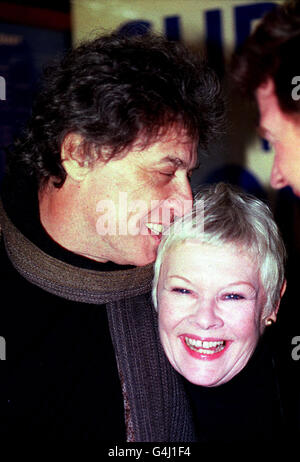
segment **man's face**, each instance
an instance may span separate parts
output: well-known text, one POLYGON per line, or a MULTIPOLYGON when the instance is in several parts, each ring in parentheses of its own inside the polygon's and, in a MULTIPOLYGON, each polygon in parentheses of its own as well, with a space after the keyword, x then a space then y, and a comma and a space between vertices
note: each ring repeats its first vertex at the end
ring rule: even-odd
POLYGON ((221 247, 203 243, 194 240, 172 247, 165 257, 160 272, 157 294, 160 338, 167 356, 173 367, 189 381, 198 385, 211 387, 226 383, 245 367, 255 348, 263 330, 262 315, 265 298, 257 266, 247 254, 243 252, 234 244, 225 244, 221 247))
POLYGON ((285 113, 280 109, 277 98, 274 91, 274 84, 270 79, 267 83, 260 86, 256 92, 256 97, 260 112, 260 124, 262 136, 270 142, 274 149, 275 154, 271 176, 271 184, 275 189, 279 189, 289 185, 297 196, 300 196, 300 120, 298 124, 290 115, 285 113))
POLYGON ((154 261, 161 238, 162 226, 168 226, 175 216, 181 216, 192 208, 192 195, 189 180, 189 176, 195 165, 197 155, 195 144, 186 138, 180 129, 177 133, 173 130, 153 144, 142 151, 138 146, 121 159, 111 160, 107 163, 99 162, 91 169, 81 184, 81 208, 92 239, 88 242, 86 256, 101 261, 112 261, 119 264, 142 266, 154 261))

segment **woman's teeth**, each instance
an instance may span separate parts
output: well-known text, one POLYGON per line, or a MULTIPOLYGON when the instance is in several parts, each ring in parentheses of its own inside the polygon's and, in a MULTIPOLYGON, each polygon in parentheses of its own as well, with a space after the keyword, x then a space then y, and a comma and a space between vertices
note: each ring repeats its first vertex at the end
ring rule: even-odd
POLYGON ((199 353, 206 354, 213 354, 217 353, 221 351, 225 348, 225 340, 217 341, 203 341, 194 339, 187 337, 185 337, 185 342, 186 344, 190 349, 199 353))

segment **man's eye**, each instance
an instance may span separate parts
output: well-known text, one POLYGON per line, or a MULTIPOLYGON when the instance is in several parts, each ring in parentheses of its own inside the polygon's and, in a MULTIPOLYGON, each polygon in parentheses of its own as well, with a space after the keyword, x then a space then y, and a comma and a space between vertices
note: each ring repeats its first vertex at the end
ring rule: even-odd
POLYGON ((176 287, 172 289, 172 293, 173 292, 186 295, 187 294, 191 294, 191 291, 187 289, 178 287, 176 287))
POLYGON ((169 177, 170 177, 174 176, 175 172, 174 171, 170 172, 166 172, 160 171, 159 173, 162 175, 169 177))

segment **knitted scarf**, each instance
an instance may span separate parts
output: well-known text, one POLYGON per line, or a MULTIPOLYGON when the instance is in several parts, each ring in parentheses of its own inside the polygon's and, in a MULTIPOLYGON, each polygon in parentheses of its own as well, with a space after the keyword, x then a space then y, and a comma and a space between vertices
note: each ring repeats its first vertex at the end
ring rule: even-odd
POLYGON ((23 235, 10 221, 0 201, 0 222, 6 251, 15 269, 26 279, 33 284, 57 296, 78 302, 89 303, 105 306, 107 311, 109 326, 117 360, 125 402, 126 415, 130 414, 127 423, 127 430, 132 429, 132 436, 127 439, 141 442, 186 442, 195 441, 194 430, 189 406, 180 377, 171 366, 167 360, 160 344, 157 325, 157 315, 151 303, 151 288, 153 272, 152 265, 125 270, 106 272, 99 272, 75 267, 49 256, 23 235))

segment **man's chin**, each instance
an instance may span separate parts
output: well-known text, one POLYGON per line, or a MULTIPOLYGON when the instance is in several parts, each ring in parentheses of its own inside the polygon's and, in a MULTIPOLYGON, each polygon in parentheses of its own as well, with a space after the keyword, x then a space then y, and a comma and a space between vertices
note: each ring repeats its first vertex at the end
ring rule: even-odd
POLYGON ((145 257, 137 258, 132 265, 139 267, 146 266, 155 262, 156 258, 156 254, 151 257, 145 257))
POLYGON ((141 254, 135 258, 134 259, 134 263, 132 263, 132 265, 137 266, 146 266, 155 262, 157 254, 157 248, 149 252, 142 254, 141 254))
POLYGON ((157 252, 160 240, 155 237, 147 235, 148 236, 142 236, 138 235, 132 239, 125 241, 123 240, 122 258, 116 259, 115 262, 121 265, 128 265, 140 267, 155 263, 157 252))

